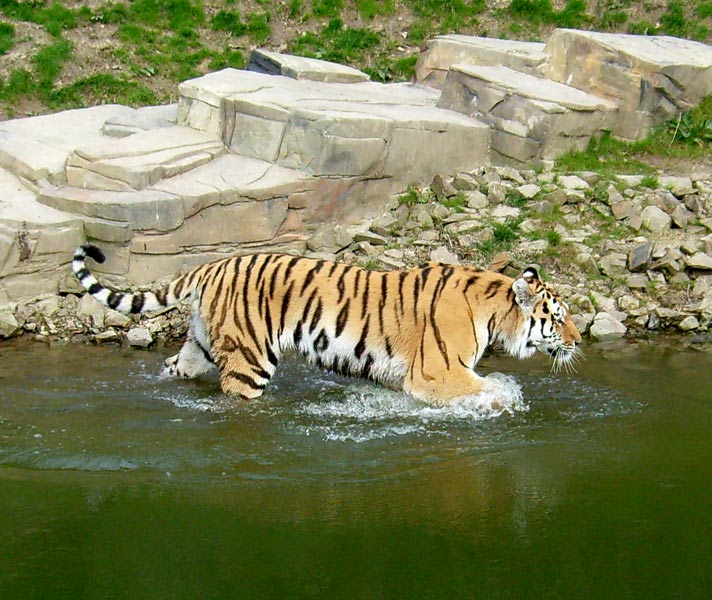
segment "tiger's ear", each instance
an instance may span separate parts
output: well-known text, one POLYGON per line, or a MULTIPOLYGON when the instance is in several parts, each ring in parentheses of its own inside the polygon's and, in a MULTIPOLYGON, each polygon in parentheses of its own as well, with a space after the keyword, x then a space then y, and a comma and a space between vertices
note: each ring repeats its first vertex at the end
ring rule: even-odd
POLYGON ((526 312, 532 312, 536 303, 537 294, 533 292, 529 285, 539 281, 539 275, 537 269, 532 266, 528 266, 523 272, 521 277, 514 281, 512 288, 517 304, 526 312))

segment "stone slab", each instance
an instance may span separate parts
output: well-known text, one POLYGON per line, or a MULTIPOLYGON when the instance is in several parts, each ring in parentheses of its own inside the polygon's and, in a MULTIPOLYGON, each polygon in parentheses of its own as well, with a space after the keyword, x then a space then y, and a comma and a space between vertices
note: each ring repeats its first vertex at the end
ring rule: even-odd
POLYGON ((281 75, 295 79, 305 79, 333 83, 351 83, 369 80, 369 76, 361 71, 348 66, 318 59, 298 56, 269 51, 264 49, 253 49, 249 57, 248 70, 273 75, 281 75))
POLYGON ((167 231, 177 228, 184 220, 183 203, 181 197, 161 191, 148 189, 132 192, 93 190, 67 186, 59 186, 43 185, 40 190, 38 197, 40 203, 69 213, 130 224, 132 230, 146 230, 167 231))
POLYGON ((129 115, 123 115, 107 119, 102 128, 102 133, 107 136, 120 138, 140 132, 159 128, 175 126, 177 119, 177 112, 178 106, 176 102, 173 104, 142 107, 137 109, 129 115))
POLYGON ((458 64, 504 66, 519 71, 532 74, 542 74, 547 58, 543 43, 515 41, 455 34, 450 34, 435 37, 427 43, 427 49, 420 55, 415 68, 415 82, 441 89, 445 82, 448 71, 452 65, 458 64))
POLYGON ((304 172, 290 169, 254 158, 236 155, 224 155, 203 166, 186 173, 158 183, 151 189, 183 198, 184 214, 188 217, 205 208, 214 204, 226 205, 239 201, 251 200, 260 201, 287 196, 310 189, 313 185, 312 178, 304 172))
MULTIPOLYGON (((345 84, 304 81, 227 69, 186 83, 181 88, 192 108, 198 102, 211 109, 198 109, 208 115, 205 127, 212 127, 216 119, 222 123, 225 143, 232 151, 294 169, 300 169, 316 176, 355 176, 392 177, 402 183, 405 176, 412 183, 423 183, 437 171, 480 166, 487 161, 488 131, 482 122, 435 107, 438 91, 420 86, 366 82, 345 84), (455 156, 468 164, 454 166, 447 162, 455 156), (453 148, 468 146, 470 153, 454 152, 453 148), (209 114, 211 110, 222 111, 219 118, 209 114)), ((195 123, 201 119, 187 114, 184 122, 195 123)))
POLYGON ((544 51, 549 55, 549 78, 615 101, 620 107, 613 131, 617 135, 629 139, 637 139, 646 135, 652 126, 696 105, 706 96, 712 94, 712 46, 697 42, 666 36, 642 36, 562 29, 557 29, 551 34, 544 51))
POLYGON ((121 139, 110 138, 77 147, 67 158, 67 183, 71 186, 102 190, 121 191, 141 190, 160 180, 189 170, 208 162, 225 151, 222 142, 205 133, 191 128, 174 126, 145 131, 121 139))
POLYGON ((437 106, 458 111, 469 116, 476 116, 493 127, 492 147, 499 162, 521 166, 541 163, 555 158, 566 151, 584 149, 592 136, 612 126, 617 106, 611 102, 565 85, 504 67, 453 65, 450 70, 437 106))

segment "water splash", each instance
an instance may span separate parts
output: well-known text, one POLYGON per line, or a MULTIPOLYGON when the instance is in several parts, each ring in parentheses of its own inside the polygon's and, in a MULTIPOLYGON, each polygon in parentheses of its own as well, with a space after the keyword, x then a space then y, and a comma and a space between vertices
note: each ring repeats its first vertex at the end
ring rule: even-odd
POLYGON ((318 400, 305 403, 297 408, 298 413, 310 420, 310 424, 304 426, 304 433, 308 435, 316 434, 330 441, 351 441, 359 443, 372 440, 408 435, 449 435, 451 425, 465 426, 505 415, 529 411, 529 406, 524 402, 521 386, 511 377, 498 373, 492 373, 485 378, 483 389, 479 394, 467 397, 445 406, 436 406, 417 400, 406 394, 367 384, 352 384, 339 391, 327 390, 318 400))

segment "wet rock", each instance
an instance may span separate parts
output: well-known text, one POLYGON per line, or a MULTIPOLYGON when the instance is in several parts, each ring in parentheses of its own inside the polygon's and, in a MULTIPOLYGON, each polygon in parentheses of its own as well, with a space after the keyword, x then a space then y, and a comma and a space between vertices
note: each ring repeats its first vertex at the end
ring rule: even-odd
POLYGON ((129 345, 133 347, 140 347, 144 348, 150 346, 153 342, 153 336, 147 327, 133 327, 127 332, 126 339, 129 345))
POLYGON ((668 214, 657 206, 649 205, 643 209, 641 214, 643 225, 645 228, 654 233, 660 233, 670 228, 672 219, 668 214))
POLYGON ((627 330, 626 326, 621 322, 608 313, 604 312, 598 312, 595 316, 590 329, 590 335, 597 341, 608 341, 618 339, 624 336, 627 330))

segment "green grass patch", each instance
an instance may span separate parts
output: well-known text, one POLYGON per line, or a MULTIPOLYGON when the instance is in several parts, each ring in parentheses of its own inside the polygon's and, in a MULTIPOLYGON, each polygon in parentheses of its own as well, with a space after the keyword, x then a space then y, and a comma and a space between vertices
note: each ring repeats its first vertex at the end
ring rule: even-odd
POLYGON ((33 58, 34 70, 38 78, 39 87, 47 90, 52 87, 55 80, 58 76, 64 64, 72 57, 73 51, 73 44, 68 40, 62 39, 52 44, 41 48, 33 58))
POLYGON ((394 11, 394 0, 355 0, 355 7, 361 17, 368 20, 374 19, 377 16, 383 16, 392 14, 394 11))
POLYGON ((290 52, 300 55, 335 62, 346 63, 362 59, 365 52, 378 46, 381 38, 374 32, 361 28, 345 28, 341 19, 332 19, 319 35, 309 32, 294 40, 291 46, 290 52))
POLYGON ((0 22, 0 56, 7 52, 14 46, 15 42, 14 38, 15 32, 14 26, 8 23, 0 22))
POLYGON ((643 174, 654 173, 655 169, 641 160, 640 156, 645 153, 639 150, 638 143, 629 143, 613 138, 610 133, 606 132, 600 136, 591 140, 585 151, 572 151, 556 160, 557 169, 570 172, 581 171, 594 171, 611 177, 617 173, 634 174, 643 174))
POLYGON ((32 22, 41 25, 52 35, 56 37, 60 36, 63 30, 75 28, 80 24, 88 21, 92 16, 91 10, 87 7, 81 7, 77 9, 68 9, 59 1, 48 5, 44 2, 20 2, 16 0, 1 0, 0 5, 0 10, 8 17, 22 21, 32 22))
POLYGON ((227 31, 237 37, 245 34, 247 29, 246 25, 242 21, 238 12, 221 10, 213 16, 210 22, 211 28, 216 31, 227 31))
POLYGON ((567 0, 565 6, 560 10, 555 10, 550 0, 512 0, 508 9, 510 15, 520 20, 536 25, 554 25, 558 27, 575 28, 583 28, 591 19, 586 14, 586 0, 567 0))
POLYGON ((51 91, 48 100, 50 105, 57 108, 75 108, 110 103, 115 103, 132 106, 140 106, 158 104, 159 100, 153 91, 137 82, 124 79, 117 78, 109 74, 96 74, 73 83, 51 91))
POLYGON ((709 29, 705 24, 689 19, 686 13, 684 3, 678 0, 673 0, 669 2, 667 11, 660 18, 661 28, 663 32, 669 35, 685 38, 690 38, 703 41, 709 37, 709 29))
POLYGON ((372 80, 382 82, 407 81, 413 77, 416 63, 418 59, 418 54, 399 59, 394 59, 389 55, 383 55, 375 58, 369 66, 363 68, 363 71, 369 75, 372 80))
POLYGON ((446 198, 440 201, 440 204, 456 212, 462 212, 464 208, 467 203, 467 199, 463 193, 458 193, 458 194, 449 198, 446 198))
POLYGON ((400 206, 406 205, 409 208, 417 204, 427 204, 431 198, 431 194, 426 191, 420 189, 409 185, 406 192, 398 197, 398 202, 400 206))

